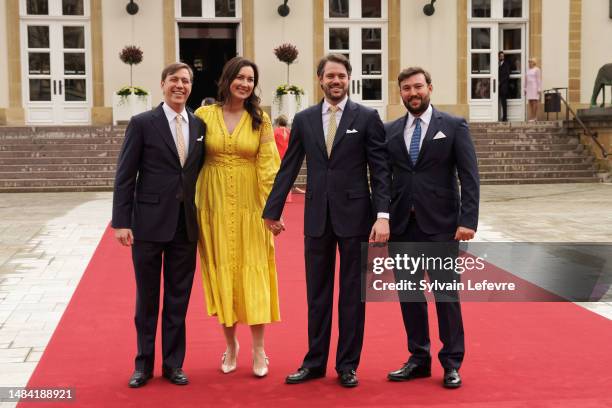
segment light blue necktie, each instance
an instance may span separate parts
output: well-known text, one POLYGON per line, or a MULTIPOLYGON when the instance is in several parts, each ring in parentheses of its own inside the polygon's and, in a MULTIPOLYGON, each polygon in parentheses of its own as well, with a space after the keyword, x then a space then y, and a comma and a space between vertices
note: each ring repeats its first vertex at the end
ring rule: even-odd
POLYGON ((421 133, 420 118, 415 118, 415 127, 413 132, 409 149, 409 154, 412 161, 413 165, 416 164, 418 158, 420 147, 421 133))

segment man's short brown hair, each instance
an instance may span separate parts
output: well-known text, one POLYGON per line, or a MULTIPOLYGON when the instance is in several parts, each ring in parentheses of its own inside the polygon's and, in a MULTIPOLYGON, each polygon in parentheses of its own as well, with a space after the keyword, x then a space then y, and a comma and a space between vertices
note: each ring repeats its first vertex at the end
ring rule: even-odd
POLYGON ((401 82, 410 77, 419 74, 423 74, 426 80, 427 85, 431 85, 431 76, 427 71, 420 67, 410 67, 401 71, 399 75, 398 76, 398 85, 401 85, 401 82))
POLYGON ((188 64, 180 62, 176 62, 170 64, 163 69, 161 76, 161 80, 164 81, 167 77, 167 76, 171 75, 175 73, 181 69, 186 69, 189 73, 191 82, 193 82, 193 72, 191 68, 188 64))
POLYGON ((321 59, 318 64, 317 71, 317 76, 322 78, 324 69, 327 62, 333 62, 341 64, 345 67, 348 75, 351 76, 352 68, 350 62, 346 56, 342 54, 335 53, 331 53, 322 58, 321 59))

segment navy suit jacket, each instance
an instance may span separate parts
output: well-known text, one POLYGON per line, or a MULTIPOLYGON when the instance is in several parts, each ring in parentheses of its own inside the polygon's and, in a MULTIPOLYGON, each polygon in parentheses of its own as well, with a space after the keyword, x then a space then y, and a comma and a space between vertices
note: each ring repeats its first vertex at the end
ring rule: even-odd
POLYGON ((322 102, 296 114, 292 125, 288 149, 283 159, 273 187, 263 212, 263 217, 278 220, 281 216, 286 198, 300 170, 305 156, 307 163, 307 185, 305 199, 304 232, 306 236, 319 237, 324 233, 328 216, 328 211, 334 233, 340 237, 353 237, 369 235, 377 212, 389 212, 390 190, 390 174, 385 141, 384 127, 377 111, 353 102, 349 99, 346 104, 335 137, 331 155, 327 156, 322 120, 322 102), (368 166, 370 174, 370 185, 368 181, 368 166))
POLYGON ((410 211, 414 207, 417 222, 422 231, 428 234, 454 233, 459 225, 476 230, 478 221, 479 199, 479 178, 476 154, 470 135, 468 125, 464 119, 441 112, 434 108, 431 120, 416 162, 412 164, 404 138, 404 130, 408 115, 386 124, 387 142, 393 176, 390 221, 392 235, 403 235, 408 227, 410 211), (441 131, 446 137, 433 138, 441 131), (459 192, 457 175, 461 183, 459 192))
POLYGON ((129 122, 121 152, 119 157, 114 186, 112 228, 131 228, 135 239, 144 241, 167 242, 172 240, 176 232, 181 202, 184 208, 188 238, 193 242, 198 239, 198 227, 195 204, 195 186, 204 158, 204 137, 206 133, 206 125, 189 111, 189 140, 188 155, 184 167, 181 167, 175 142, 172 135, 167 118, 161 104, 153 110, 136 115, 129 122))

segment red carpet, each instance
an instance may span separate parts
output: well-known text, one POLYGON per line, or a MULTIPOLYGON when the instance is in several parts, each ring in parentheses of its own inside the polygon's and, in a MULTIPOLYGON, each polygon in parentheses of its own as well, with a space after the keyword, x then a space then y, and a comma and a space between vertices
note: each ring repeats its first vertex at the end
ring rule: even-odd
MULTIPOLYGON (((256 379, 251 375, 250 336, 246 327, 239 327, 241 346, 238 371, 224 376, 219 369, 224 344, 217 320, 206 316, 200 278, 197 272, 188 317, 188 345, 185 369, 192 383, 185 387, 174 386, 160 377, 161 357, 157 359, 156 377, 142 389, 128 389, 127 381, 132 371, 135 346, 133 319, 135 288, 129 250, 121 247, 115 242, 110 231, 104 235, 66 311, 29 383, 29 387, 69 387, 75 389, 76 400, 72 403, 20 403, 20 407, 68 406, 115 407, 290 406, 341 406, 528 407, 612 407, 612 394, 610 385, 612 361, 612 322, 570 303, 467 303, 463 304, 467 351, 462 373, 465 385, 459 390, 446 390, 441 387, 442 370, 434 358, 433 378, 403 383, 386 382, 386 372, 398 368, 407 357, 406 341, 398 305, 393 303, 372 303, 368 305, 365 344, 359 371, 360 385, 357 389, 344 389, 337 385, 333 366, 335 346, 332 347, 327 378, 300 385, 287 386, 283 382, 285 375, 299 367, 307 345, 302 223, 303 196, 294 196, 294 202, 287 206, 285 217, 288 230, 277 239, 277 256, 281 297, 282 322, 267 327, 266 348, 271 360, 270 375, 264 379, 256 379)), ((434 353, 439 350, 436 321, 432 318, 431 327, 434 353)))

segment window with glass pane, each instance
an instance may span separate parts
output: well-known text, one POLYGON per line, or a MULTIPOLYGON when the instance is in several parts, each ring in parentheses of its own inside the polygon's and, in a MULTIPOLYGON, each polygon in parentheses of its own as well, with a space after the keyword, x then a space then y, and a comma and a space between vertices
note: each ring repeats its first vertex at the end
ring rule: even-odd
POLYGON ((362 54, 362 75, 382 75, 382 56, 379 54, 362 54))
POLYGON ((329 0, 329 18, 349 18, 349 0, 329 0))
POLYGON ((86 101, 86 79, 65 79, 65 101, 86 101))
POLYGON ((519 78, 510 78, 508 85, 508 99, 521 99, 521 79, 519 78))
POLYGON ((80 26, 64 26, 63 29, 64 48, 68 48, 81 49, 85 48, 84 27, 80 26))
POLYGON ((491 17, 491 0, 472 0, 472 18, 487 18, 491 17))
POLYGON ((330 50, 349 50, 349 28, 329 28, 329 46, 330 50))
POLYGON ((30 15, 49 15, 48 0, 26 0, 26 13, 30 15))
POLYGON ((503 31, 503 50, 521 50, 521 28, 515 29, 507 29, 503 31))
POLYGON ((361 13, 363 18, 380 18, 382 14, 381 0, 361 0, 361 13))
POLYGON ((522 0, 503 0, 503 17, 522 17, 522 0))
POLYGON ((85 75, 85 53, 64 53, 64 75, 85 75))
POLYGON ((471 28, 471 49, 490 49, 490 28, 471 28))
POLYGON ((50 79, 29 79, 29 85, 30 101, 51 101, 51 83, 50 79))
POLYGON ((202 0, 181 0, 181 16, 186 17, 202 17, 202 0))
POLYGON ((374 49, 379 50, 382 48, 381 35, 381 28, 362 28, 362 49, 366 50, 370 49, 374 49))
POLYGON ((504 57, 508 61, 511 68, 511 74, 520 74, 521 72, 521 53, 514 53, 510 54, 506 53, 505 52, 504 57))
POLYGON ((471 99, 490 99, 491 95, 490 78, 472 78, 471 85, 471 99))
POLYGON ((49 48, 49 26, 28 26, 27 30, 28 32, 28 48, 49 48))
POLYGON ((62 15, 84 15, 84 7, 83 0, 62 0, 62 15))
POLYGON ((382 100, 382 79, 362 79, 362 100, 382 100))
POLYGON ((471 73, 476 74, 489 74, 491 71, 491 58, 490 53, 472 53, 471 64, 472 62, 471 69, 471 73))
POLYGON ((235 0, 215 0, 215 17, 236 17, 236 9, 235 0))
POLYGON ((29 74, 34 75, 50 75, 50 53, 34 53, 30 52, 28 55, 28 70, 29 74))

